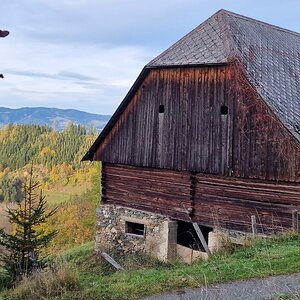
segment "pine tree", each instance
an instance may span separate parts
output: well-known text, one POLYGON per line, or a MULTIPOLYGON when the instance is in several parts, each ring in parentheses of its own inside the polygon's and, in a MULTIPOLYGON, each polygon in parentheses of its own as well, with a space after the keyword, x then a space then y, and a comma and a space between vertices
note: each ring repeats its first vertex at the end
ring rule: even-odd
POLYGON ((45 198, 39 190, 39 183, 33 180, 33 171, 31 166, 29 177, 23 186, 23 200, 17 204, 17 208, 13 209, 8 209, 8 217, 14 228, 12 233, 6 233, 2 228, 0 231, 0 245, 4 248, 0 255, 0 262, 10 278, 11 282, 22 276, 26 276, 36 270, 45 267, 45 257, 41 257, 41 251, 58 232, 53 231, 47 234, 42 229, 38 229, 39 225, 47 222, 48 218, 52 216, 56 211, 57 207, 49 211, 46 210, 46 203, 45 198))

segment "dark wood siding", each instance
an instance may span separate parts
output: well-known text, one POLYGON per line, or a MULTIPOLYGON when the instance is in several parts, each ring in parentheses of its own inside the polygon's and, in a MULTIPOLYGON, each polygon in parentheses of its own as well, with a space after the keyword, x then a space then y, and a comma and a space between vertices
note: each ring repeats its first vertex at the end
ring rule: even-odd
POLYGON ((219 108, 223 105, 229 106, 229 111, 233 111, 233 102, 229 94, 226 90, 225 85, 230 78, 230 69, 223 67, 216 68, 200 68, 152 70, 138 90, 127 108, 103 143, 99 147, 94 156, 94 160, 100 160, 115 163, 158 168, 185 170, 196 170, 204 172, 220 174, 231 174, 232 156, 231 151, 232 119, 231 115, 221 116, 219 108), (164 105, 165 111, 162 117, 159 113, 159 105, 164 105))
POLYGON ((293 137, 276 117, 248 82, 242 72, 237 70, 235 73, 237 84, 234 85, 235 92, 235 101, 233 145, 233 168, 234 172, 233 176, 248 178, 256 178, 272 180, 300 181, 300 143, 293 137))
POLYGON ((195 214, 194 218, 200 223, 212 226, 221 226, 219 227, 247 231, 251 231, 251 215, 255 215, 258 225, 258 230, 263 233, 276 232, 282 229, 291 229, 292 225, 292 210, 296 209, 300 210, 300 184, 294 184, 275 183, 271 181, 263 181, 232 178, 226 177, 208 176, 204 174, 196 174, 197 181, 195 189, 195 214))
POLYGON ((103 163, 102 168, 102 201, 108 203, 149 211, 154 211, 157 213, 170 215, 175 217, 183 212, 183 208, 191 207, 190 198, 190 172, 180 172, 164 170, 132 167, 123 165, 118 165, 103 163))
POLYGON ((95 153, 93 159, 113 163, 176 170, 194 171, 204 173, 247 178, 255 178, 282 181, 300 181, 300 145, 275 116, 248 82, 239 67, 235 64, 230 66, 182 68, 151 70, 136 92, 131 101, 110 132, 95 153), (228 106, 228 115, 221 115, 221 106, 228 106), (159 114, 159 105, 164 105, 165 110, 163 115, 159 114))
POLYGON ((251 215, 255 215, 258 223, 258 231, 267 233, 276 232, 292 228, 292 210, 296 209, 300 210, 300 185, 296 183, 291 184, 269 181, 233 178, 209 175, 183 171, 173 171, 103 163, 103 191, 102 202, 163 214, 176 219, 197 222, 202 225, 247 231, 251 231, 251 215), (189 209, 192 209, 192 213, 188 214, 189 209))

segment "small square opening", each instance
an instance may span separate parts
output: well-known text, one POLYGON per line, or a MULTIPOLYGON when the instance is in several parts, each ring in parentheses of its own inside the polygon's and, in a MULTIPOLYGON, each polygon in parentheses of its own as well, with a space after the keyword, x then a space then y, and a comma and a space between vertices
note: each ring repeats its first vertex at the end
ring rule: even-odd
POLYGON ((222 105, 220 111, 222 116, 223 115, 227 115, 228 113, 228 106, 222 105))
POLYGON ((159 113, 164 113, 164 105, 159 105, 159 113))
POLYGON ((144 236, 145 232, 145 228, 144 224, 131 222, 126 222, 125 225, 125 233, 134 235, 143 236, 144 236))

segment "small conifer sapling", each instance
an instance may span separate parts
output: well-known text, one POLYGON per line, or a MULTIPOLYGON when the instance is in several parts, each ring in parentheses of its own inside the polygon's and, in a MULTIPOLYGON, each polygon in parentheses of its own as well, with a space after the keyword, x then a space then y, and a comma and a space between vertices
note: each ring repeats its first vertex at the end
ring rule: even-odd
POLYGON ((23 200, 17 203, 17 208, 10 208, 7 210, 10 223, 13 225, 13 229, 11 233, 4 232, 4 229, 0 229, 0 245, 2 248, 0 251, 0 262, 9 277, 11 282, 13 282, 20 277, 29 275, 36 270, 45 267, 45 257, 42 258, 41 251, 57 233, 56 231, 48 232, 47 233, 39 226, 46 223, 49 217, 50 217, 57 211, 57 207, 48 211, 46 206, 47 202, 42 194, 39 183, 34 181, 33 176, 33 168, 32 166, 29 175, 26 181, 23 185, 23 200))

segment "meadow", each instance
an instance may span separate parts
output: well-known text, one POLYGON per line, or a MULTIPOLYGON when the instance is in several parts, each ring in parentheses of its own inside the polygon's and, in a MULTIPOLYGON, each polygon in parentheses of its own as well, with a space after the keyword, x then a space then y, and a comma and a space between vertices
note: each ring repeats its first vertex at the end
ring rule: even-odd
MULTIPOLYGON (((290 234, 275 238, 249 240, 247 245, 241 246, 230 244, 218 254, 214 255, 207 261, 199 260, 190 265, 185 264, 179 261, 171 263, 164 263, 145 255, 140 255, 115 256, 119 263, 123 265, 125 271, 117 271, 110 265, 94 253, 94 243, 90 242, 64 252, 59 255, 51 257, 50 268, 23 280, 14 289, 3 291, 1 295, 3 299, 19 300, 34 299, 55 299, 59 300, 100 299, 112 300, 139 299, 146 296, 189 288, 204 287, 210 284, 253 278, 262 278, 275 275, 299 272, 300 268, 300 236, 296 234, 290 234)), ((298 299, 296 295, 282 295, 277 299, 298 299)))

